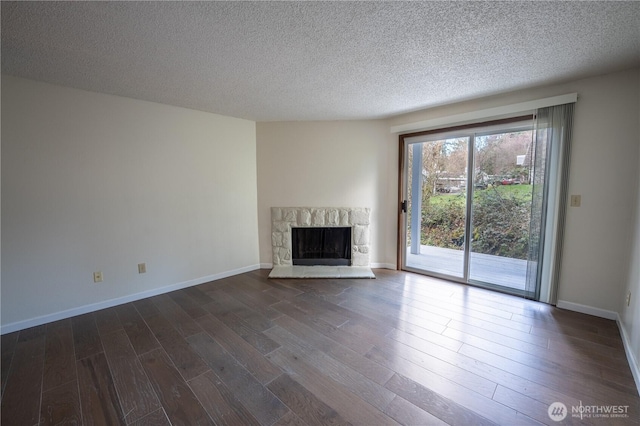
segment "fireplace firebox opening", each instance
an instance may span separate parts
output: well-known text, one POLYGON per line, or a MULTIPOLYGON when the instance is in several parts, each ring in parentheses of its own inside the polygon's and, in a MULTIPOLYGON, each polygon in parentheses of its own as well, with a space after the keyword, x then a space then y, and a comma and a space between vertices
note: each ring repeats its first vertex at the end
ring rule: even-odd
POLYGON ((352 227, 291 227, 292 259, 294 265, 316 265, 351 266, 351 241, 352 227))

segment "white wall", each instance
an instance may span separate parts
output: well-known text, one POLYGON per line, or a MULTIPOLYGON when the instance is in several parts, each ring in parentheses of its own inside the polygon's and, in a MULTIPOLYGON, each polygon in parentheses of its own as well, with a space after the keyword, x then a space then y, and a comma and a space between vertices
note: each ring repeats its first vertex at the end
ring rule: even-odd
MULTIPOLYGON (((640 69, 628 71, 551 86, 521 91, 407 114, 388 120, 388 126, 404 124, 575 92, 579 95, 575 110, 569 193, 582 195, 582 207, 568 209, 563 261, 559 291, 559 300, 595 308, 606 313, 615 313, 619 309, 631 261, 638 263, 638 257, 630 257, 631 233, 635 225, 633 214, 636 203, 638 159, 638 86, 640 69)), ((388 135, 388 145, 397 145, 397 135, 388 135)), ((397 187, 397 182, 389 183, 389 194, 397 187)), ((390 221, 387 226, 395 226, 390 221)))
POLYGON ((388 181, 397 181, 397 168, 391 176, 387 172, 388 159, 396 149, 387 145, 388 128, 382 120, 366 121, 320 122, 274 122, 257 124, 258 204, 258 217, 260 233, 260 263, 270 264, 272 259, 270 207, 288 206, 297 207, 371 207, 371 263, 380 266, 390 259, 384 255, 384 249, 388 244, 385 233, 389 228, 394 229, 393 220, 388 217, 386 204, 389 200, 386 190, 388 181))
POLYGON ((258 262, 255 122, 108 95, 87 92, 2 75, 2 318, 3 331, 52 319, 64 311, 75 313, 92 304, 104 305, 140 293, 147 294, 166 290, 167 286, 182 285, 257 267, 258 262), (92 273, 99 270, 104 273, 104 283, 94 284, 92 273), (136 272, 139 262, 146 262, 148 273, 141 275, 136 272))

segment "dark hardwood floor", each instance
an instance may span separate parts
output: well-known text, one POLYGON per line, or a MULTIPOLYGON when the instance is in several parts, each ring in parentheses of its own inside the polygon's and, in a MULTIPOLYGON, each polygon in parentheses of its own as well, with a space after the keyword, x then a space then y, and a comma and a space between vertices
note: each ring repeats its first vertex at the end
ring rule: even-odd
POLYGON ((98 425, 132 424, 139 425, 301 425, 305 424, 420 425, 639 424, 640 401, 615 322, 568 311, 506 295, 403 272, 376 270, 376 280, 268 280, 268 271, 260 270, 2 336, 1 425, 71 424, 98 425), (561 422, 553 421, 547 412, 554 401, 565 404, 569 415, 561 422), (612 405, 622 417, 603 417, 603 411, 612 405), (582 411, 582 418, 572 416, 572 407, 582 411))

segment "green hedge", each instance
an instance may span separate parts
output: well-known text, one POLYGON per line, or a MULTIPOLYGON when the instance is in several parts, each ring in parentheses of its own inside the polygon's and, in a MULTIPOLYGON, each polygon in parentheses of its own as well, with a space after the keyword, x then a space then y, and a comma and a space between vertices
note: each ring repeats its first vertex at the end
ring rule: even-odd
MULTIPOLYGON (((474 199, 472 251, 478 253, 482 253, 526 260, 528 251, 530 212, 530 189, 523 185, 511 188, 491 187, 485 190, 476 190, 474 199)), ((462 249, 464 242, 464 229, 465 221, 464 200, 465 194, 431 197, 423 209, 421 244, 447 248, 462 249)))

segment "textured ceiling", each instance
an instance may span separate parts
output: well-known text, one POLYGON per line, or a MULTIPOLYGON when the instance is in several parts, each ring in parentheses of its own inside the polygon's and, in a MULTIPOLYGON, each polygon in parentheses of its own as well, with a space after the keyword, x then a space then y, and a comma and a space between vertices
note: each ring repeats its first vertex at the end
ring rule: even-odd
POLYGON ((386 117, 413 110, 530 87, 610 72, 640 65, 640 2, 125 2, 1 2, 2 23, 2 73, 79 88, 196 109, 259 121, 349 119, 386 117))

